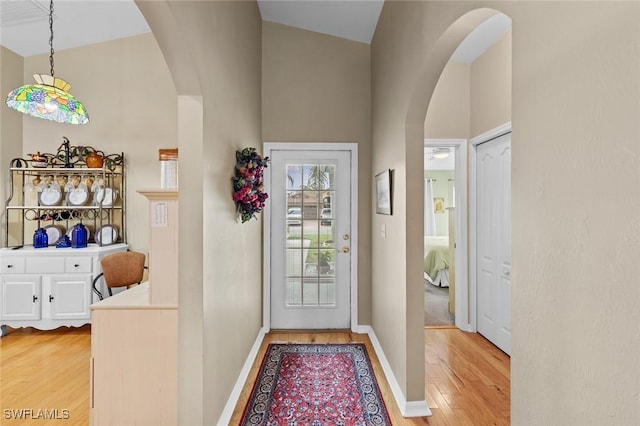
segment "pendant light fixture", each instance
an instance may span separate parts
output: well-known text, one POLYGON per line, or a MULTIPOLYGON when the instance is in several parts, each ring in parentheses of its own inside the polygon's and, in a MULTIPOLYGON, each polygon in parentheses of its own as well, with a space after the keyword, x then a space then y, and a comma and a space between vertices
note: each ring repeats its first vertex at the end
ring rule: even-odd
POLYGON ((28 115, 61 123, 78 124, 85 124, 89 122, 89 117, 84 105, 68 92, 71 86, 65 81, 56 77, 54 73, 53 22, 53 0, 50 0, 49 24, 50 34, 49 44, 50 48, 50 75, 42 74, 34 74, 34 78, 38 84, 25 85, 17 88, 10 92, 6 100, 7 106, 28 115))

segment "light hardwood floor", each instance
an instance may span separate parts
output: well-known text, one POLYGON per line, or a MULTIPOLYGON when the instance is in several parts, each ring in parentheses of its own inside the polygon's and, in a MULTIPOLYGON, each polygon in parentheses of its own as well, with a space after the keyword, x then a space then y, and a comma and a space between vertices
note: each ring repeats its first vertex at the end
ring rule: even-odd
POLYGON ((85 426, 89 424, 89 382, 90 342, 90 325, 77 328, 62 328, 50 331, 40 331, 30 328, 11 330, 9 334, 0 339, 0 423, 4 426, 32 425, 85 426), (5 410, 22 410, 22 416, 37 417, 32 420, 8 418, 5 410), (50 419, 37 418, 39 410, 49 410, 46 416, 50 419), (67 410, 68 418, 64 419, 66 413, 62 410, 67 410), (32 410, 31 414, 23 410, 32 410))
POLYGON ((480 335, 464 333, 455 328, 425 328, 425 354, 426 400, 434 416, 421 418, 405 419, 401 415, 368 336, 345 332, 321 332, 317 333, 273 332, 267 335, 261 346, 257 359, 253 366, 231 420, 231 425, 237 425, 240 421, 264 354, 269 343, 280 342, 297 342, 338 343, 361 342, 365 344, 393 424, 398 425, 445 425, 449 426, 474 425, 510 425, 510 362, 508 357, 480 335))
POLYGON ((506 425, 510 425, 510 358, 481 335, 473 333, 466 333, 454 328, 425 328, 425 393, 427 402, 433 414, 425 424, 432 425, 463 426, 506 425))
MULTIPOLYGON (((261 360, 268 343, 286 341, 332 343, 364 342, 367 347, 381 390, 394 425, 456 425, 510 425, 510 362, 507 356, 479 335, 464 333, 456 329, 444 328, 426 328, 425 333, 425 350, 426 400, 434 415, 427 418, 405 419, 401 417, 374 351, 367 336, 344 332, 311 333, 273 332, 266 337, 232 418, 232 426, 239 422, 261 360)), ((0 423, 7 426, 16 425, 88 425, 89 411, 89 391, 90 327, 86 326, 78 329, 66 328, 47 332, 30 329, 13 330, 0 340, 0 423), (60 415, 64 409, 69 410, 69 419, 30 421, 9 420, 4 417, 5 409, 57 409, 60 415)))

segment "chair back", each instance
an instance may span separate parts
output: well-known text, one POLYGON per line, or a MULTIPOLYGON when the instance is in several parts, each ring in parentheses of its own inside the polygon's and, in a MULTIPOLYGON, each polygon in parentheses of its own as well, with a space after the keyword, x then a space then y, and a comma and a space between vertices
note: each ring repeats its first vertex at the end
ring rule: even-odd
POLYGON ((137 252, 128 251, 110 254, 101 259, 101 264, 105 283, 108 288, 127 286, 140 283, 142 281, 144 272, 145 254, 137 252))

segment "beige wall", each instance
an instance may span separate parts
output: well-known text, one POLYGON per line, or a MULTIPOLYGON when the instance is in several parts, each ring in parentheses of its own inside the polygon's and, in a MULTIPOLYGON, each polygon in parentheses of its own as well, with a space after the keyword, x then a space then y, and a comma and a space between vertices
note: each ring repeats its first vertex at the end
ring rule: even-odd
MULTIPOLYGON (((419 260, 422 256, 424 209, 422 205, 424 159, 422 146, 409 153, 406 141, 407 104, 415 85, 415 79, 426 51, 420 49, 417 30, 421 31, 421 16, 424 2, 385 2, 372 45, 372 140, 373 144, 372 169, 376 171, 388 168, 393 169, 393 201, 394 212, 392 216, 372 215, 372 324, 404 396, 409 401, 424 401, 424 322, 415 314, 423 311, 423 280, 419 260), (386 230, 386 239, 378 232, 383 226, 386 230), (416 202, 407 205, 412 198, 416 202), (413 175, 413 184, 408 175, 413 175)), ((416 136, 423 145, 426 104, 416 136)), ((430 92, 422 97, 428 101, 435 85, 435 81, 430 92)), ((439 66, 441 72, 447 62, 444 57, 439 66)), ((433 79, 437 81, 440 72, 433 74, 433 79)))
POLYGON ((263 92, 262 103, 263 125, 263 140, 271 142, 358 142, 359 205, 358 281, 359 286, 358 305, 359 324, 370 324, 371 319, 370 230, 371 193, 369 184, 372 180, 370 132, 370 50, 369 45, 268 22, 263 22, 263 92))
MULTIPOLYGON (((6 107, 4 101, 8 93, 14 89, 24 84, 23 77, 23 58, 10 50, 0 46, 0 97, 2 102, 0 105, 0 176, 2 176, 0 187, 0 199, 3 204, 10 192, 9 181, 6 177, 8 173, 9 164, 11 160, 22 156, 22 114, 6 107)), ((0 247, 5 247, 6 229, 6 221, 7 219, 4 208, 0 213, 0 247)))
MULTIPOLYGON (((79 126, 61 124, 28 116, 23 117, 23 144, 22 155, 28 158, 28 154, 37 151, 54 153, 62 142, 62 136, 68 137, 72 145, 80 146, 89 145, 108 154, 123 152, 125 156, 127 187, 126 201, 127 241, 134 250, 148 252, 148 201, 135 191, 160 186, 160 168, 157 149, 177 147, 177 103, 176 92, 168 70, 157 43, 151 33, 78 48, 55 51, 55 74, 72 84, 70 92, 86 106, 90 116, 90 123, 79 126)), ((48 54, 24 58, 24 82, 31 83, 33 73, 49 73, 48 54)))
POLYGON ((425 121, 425 139, 468 139, 471 119, 471 105, 470 101, 471 89, 471 65, 449 61, 445 67, 431 98, 425 121))
POLYGON ((512 68, 511 64, 512 58, 512 36, 511 31, 507 31, 493 46, 471 64, 470 81, 470 102, 471 107, 470 122, 470 136, 475 137, 506 123, 511 121, 511 96, 512 68))
POLYGON ((257 4, 250 2, 173 2, 156 1, 137 3, 158 39, 180 97, 180 194, 179 413, 180 425, 216 424, 261 327, 262 319, 262 220, 240 224, 231 197, 231 180, 235 164, 235 150, 252 145, 261 151, 261 21, 257 4), (186 129, 188 124, 201 126, 201 131, 186 129), (202 118, 187 115, 200 111, 202 118))
POLYGON ((496 43, 470 64, 449 61, 444 68, 431 98, 425 121, 425 138, 455 138, 468 139, 482 134, 511 120, 511 29, 496 41, 496 43))
POLYGON ((513 160, 512 164, 513 254, 513 328, 515 347, 513 358, 513 421, 519 424, 561 422, 566 424, 603 425, 640 424, 640 358, 633 355, 640 353, 640 289, 638 285, 640 245, 640 147, 638 143, 640 107, 640 87, 637 83, 640 56, 627 54, 638 50, 640 37, 640 3, 566 3, 551 6, 513 9, 513 160), (615 283, 612 291, 602 291, 602 272, 608 275, 606 282, 615 283), (623 206, 615 216, 611 219, 611 206, 623 206), (540 271, 542 276, 535 277, 532 271, 540 271), (563 379, 549 386, 558 377, 563 379), (611 155, 612 149, 621 155, 611 155))
MULTIPOLYGON (((486 4, 506 13, 513 20, 512 121, 513 126, 512 189, 512 257, 513 261, 512 318, 512 421, 514 425, 562 424, 573 425, 615 425, 640 423, 639 383, 640 315, 638 310, 640 266, 635 260, 640 253, 640 192, 636 189, 640 176, 640 146, 637 142, 640 88, 636 83, 640 57, 628 53, 638 51, 640 4, 599 2, 492 3, 464 2, 386 2, 372 48, 374 169, 395 148, 406 152, 406 168, 397 181, 399 193, 413 193, 414 181, 420 180, 423 168, 412 166, 411 154, 418 155, 422 148, 424 114, 441 70, 458 43, 492 11, 476 9, 486 4), (613 223, 610 219, 611 206, 621 206, 613 223), (606 155, 612 148, 623 155, 606 155), (616 181, 617 191, 610 191, 611 182, 616 181), (603 285, 603 274, 611 287, 603 285), (419 56, 424 65, 414 63, 419 56)), ((373 240, 373 324, 410 400, 423 392, 408 373, 421 370, 421 342, 399 342, 397 337, 421 326, 411 321, 423 306, 411 303, 410 292, 421 286, 420 272, 411 252, 397 259, 389 257, 405 243, 416 252, 421 252, 411 234, 422 226, 406 212, 421 209, 421 199, 397 199, 401 214, 390 222, 404 234, 395 241, 373 240), (407 277, 405 292, 386 280, 387 276, 407 277)))

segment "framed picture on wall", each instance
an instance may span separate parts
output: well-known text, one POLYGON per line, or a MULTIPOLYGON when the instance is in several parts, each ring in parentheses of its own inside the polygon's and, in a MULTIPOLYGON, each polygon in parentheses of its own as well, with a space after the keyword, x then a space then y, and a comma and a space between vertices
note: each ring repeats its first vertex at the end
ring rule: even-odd
POLYGON ((444 198, 440 198, 438 197, 433 199, 434 203, 434 212, 437 213, 443 213, 445 212, 444 205, 444 198))
POLYGON ((388 169, 375 176, 376 188, 376 213, 379 214, 392 215, 392 174, 390 169, 388 169))

